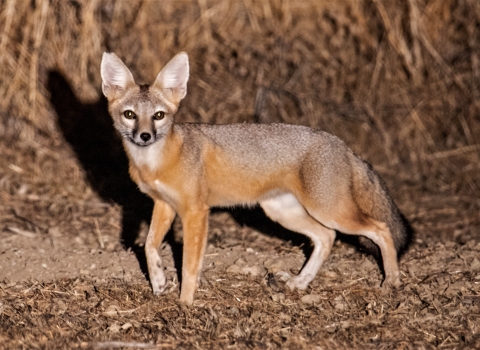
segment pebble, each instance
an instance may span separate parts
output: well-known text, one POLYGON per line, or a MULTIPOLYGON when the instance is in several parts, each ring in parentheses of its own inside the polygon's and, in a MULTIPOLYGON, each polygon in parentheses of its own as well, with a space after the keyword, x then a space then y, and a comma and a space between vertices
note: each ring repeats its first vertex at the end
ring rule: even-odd
POLYGON ((104 316, 111 317, 115 317, 119 315, 120 308, 116 305, 109 305, 105 310, 103 313, 104 316))
POLYGON ((317 294, 307 294, 309 295, 304 295, 301 299, 302 302, 306 304, 317 304, 322 300, 322 296, 321 296, 317 294))
POLYGON ((239 309, 233 306, 233 307, 228 308, 226 312, 228 314, 232 316, 235 316, 239 315, 239 309))
POLYGON ((274 302, 280 302, 285 300, 285 294, 283 293, 274 293, 276 294, 272 294, 271 297, 274 302))
POLYGON ((325 271, 324 273, 325 277, 332 278, 337 278, 339 277, 338 273, 337 273, 334 271, 325 271))
POLYGON ((110 325, 107 329, 108 332, 113 333, 118 333, 120 331, 121 327, 117 322, 114 322, 114 323, 110 325))
POLYGON ((127 330, 133 326, 132 323, 128 322, 124 324, 121 326, 122 331, 123 330, 127 330))
POLYGON ((260 276, 265 274, 266 272, 267 271, 263 268, 257 265, 253 265, 255 266, 245 266, 241 268, 241 273, 245 275, 247 275, 249 274, 253 276, 260 276))
POLYGON ((279 272, 275 273, 275 278, 280 281, 285 282, 292 278, 292 277, 288 272, 284 271, 277 271, 279 272))
POLYGON ((284 270, 284 264, 283 260, 279 259, 267 259, 263 264, 266 269, 271 273, 276 274, 276 273, 281 271, 284 270))
POLYGON ((262 267, 257 265, 249 266, 240 266, 236 264, 233 264, 227 268, 227 272, 229 273, 247 275, 251 275, 255 277, 264 275, 267 271, 262 267))

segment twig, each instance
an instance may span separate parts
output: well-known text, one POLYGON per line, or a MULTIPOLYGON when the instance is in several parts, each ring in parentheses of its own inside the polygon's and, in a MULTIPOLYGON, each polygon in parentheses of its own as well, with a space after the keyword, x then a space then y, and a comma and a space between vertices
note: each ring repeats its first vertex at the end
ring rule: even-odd
MULTIPOLYGON (((155 344, 149 343, 132 342, 112 341, 108 341, 106 342, 84 343, 80 344, 80 347, 90 347, 90 346, 94 348, 132 348, 149 349, 153 349, 158 348, 155 344)), ((173 345, 168 345, 168 347, 173 347, 173 345)), ((163 347, 165 346, 161 346, 159 347, 163 347)))
POLYGON ((103 249, 105 248, 101 231, 99 226, 98 221, 97 219, 94 219, 96 230, 95 230, 97 234, 99 242, 101 249, 103 249))
POLYGON ((462 147, 452 150, 436 152, 425 157, 427 159, 440 159, 463 154, 480 150, 480 144, 476 144, 474 145, 466 146, 462 147))
POLYGON ((6 228, 10 231, 10 232, 15 233, 28 238, 33 238, 37 237, 37 234, 33 232, 25 230, 20 229, 16 227, 10 226, 6 228))

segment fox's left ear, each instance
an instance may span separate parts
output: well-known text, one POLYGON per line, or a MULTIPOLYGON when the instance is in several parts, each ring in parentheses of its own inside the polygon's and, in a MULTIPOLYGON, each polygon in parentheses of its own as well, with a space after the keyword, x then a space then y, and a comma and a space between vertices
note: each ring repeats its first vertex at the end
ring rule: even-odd
POLYGON ((104 53, 103 55, 101 65, 102 89, 103 93, 109 100, 116 97, 121 94, 130 86, 136 84, 130 71, 121 60, 118 56, 113 53, 104 53))
POLYGON ((189 67, 188 56, 185 52, 181 52, 172 58, 161 71, 156 78, 154 85, 162 89, 167 89, 171 91, 172 97, 175 103, 179 103, 185 96, 187 91, 187 83, 189 76, 189 67))

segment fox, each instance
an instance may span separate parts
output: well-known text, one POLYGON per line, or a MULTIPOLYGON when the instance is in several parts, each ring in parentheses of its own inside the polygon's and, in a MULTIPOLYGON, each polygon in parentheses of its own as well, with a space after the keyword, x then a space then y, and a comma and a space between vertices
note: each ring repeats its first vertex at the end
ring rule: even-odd
POLYGON ((131 72, 116 54, 103 52, 100 70, 103 93, 107 100, 114 127, 118 132, 129 160, 129 174, 140 190, 152 198, 154 202, 153 212, 144 248, 148 267, 149 279, 154 295, 160 295, 165 291, 167 283, 159 248, 177 214, 183 223, 183 261, 181 274, 180 303, 192 306, 197 288, 207 242, 209 208, 259 205, 268 217, 287 229, 307 236, 312 241, 313 251, 300 272, 286 281, 287 288, 303 290, 312 282, 332 248, 337 232, 360 237, 380 250, 384 276, 382 286, 397 288, 401 286, 398 257, 410 240, 408 224, 389 194, 384 183, 370 165, 357 156, 341 139, 327 132, 305 126, 280 123, 263 124, 247 123, 216 125, 200 123, 176 123, 173 118, 186 94, 190 70, 187 52, 179 52, 159 72, 152 85, 140 85, 136 83, 131 72))

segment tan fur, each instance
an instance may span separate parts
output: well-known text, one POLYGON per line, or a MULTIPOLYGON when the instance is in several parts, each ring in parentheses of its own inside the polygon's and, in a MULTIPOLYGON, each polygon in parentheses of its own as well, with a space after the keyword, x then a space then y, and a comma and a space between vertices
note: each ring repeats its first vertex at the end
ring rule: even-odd
POLYGON ((155 295, 163 292, 166 282, 158 249, 176 214, 181 217, 184 229, 184 253, 180 301, 192 305, 207 240, 209 207, 217 206, 251 205, 259 204, 270 218, 291 230, 307 235, 314 245, 313 253, 299 275, 292 278, 287 284, 291 288, 306 288, 328 256, 335 238, 335 231, 364 236, 374 242, 381 251, 385 274, 384 284, 400 286, 397 254, 408 242, 408 233, 400 214, 377 175, 339 139, 327 133, 306 127, 281 124, 260 125, 256 124, 209 125, 203 124, 177 124, 173 122, 173 116, 186 92, 188 76, 188 61, 185 53, 181 53, 173 58, 158 75, 151 87, 135 85, 130 72, 115 54, 104 54, 102 65, 103 92, 109 101, 109 109, 117 129, 123 137, 124 145, 130 161, 130 174, 141 190, 153 198, 155 205, 150 229, 145 248, 151 283, 155 295), (126 110, 135 112, 135 120, 124 117, 126 110), (153 117, 160 110, 164 117, 157 120, 153 117))

